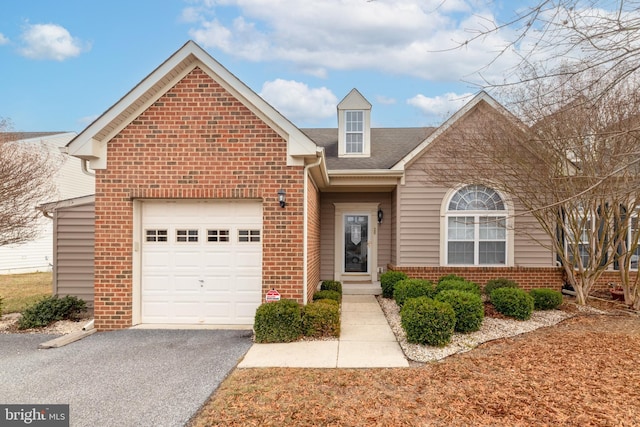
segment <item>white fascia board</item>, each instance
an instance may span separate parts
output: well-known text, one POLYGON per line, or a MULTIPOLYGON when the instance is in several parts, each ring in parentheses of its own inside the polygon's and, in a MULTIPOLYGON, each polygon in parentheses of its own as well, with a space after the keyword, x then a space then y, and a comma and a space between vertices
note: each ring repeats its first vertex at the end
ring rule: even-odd
POLYGON ((330 177, 361 177, 365 178, 372 177, 401 177, 404 175, 404 171, 385 169, 346 169, 344 170, 329 170, 328 173, 330 177))
POLYGON ((509 111, 492 97, 484 91, 481 91, 472 99, 446 121, 435 131, 430 135, 420 144, 408 154, 394 165, 390 170, 403 170, 416 160, 425 149, 436 139, 441 135, 479 103, 483 101, 499 112, 507 117, 519 126, 523 126, 521 122, 509 111))
POLYGON ((52 202, 37 206, 37 209, 42 211, 49 212, 57 209, 62 208, 73 206, 83 205, 95 202, 95 195, 89 195, 85 196, 52 202))

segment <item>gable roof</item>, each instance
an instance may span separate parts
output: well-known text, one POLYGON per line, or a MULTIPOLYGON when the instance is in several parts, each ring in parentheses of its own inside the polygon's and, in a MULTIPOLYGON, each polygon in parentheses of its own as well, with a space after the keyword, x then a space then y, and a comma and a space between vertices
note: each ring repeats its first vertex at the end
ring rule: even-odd
POLYGON ((288 144, 288 164, 302 164, 304 156, 316 157, 318 149, 315 144, 294 125, 194 42, 189 41, 177 51, 72 140, 68 145, 68 150, 71 155, 90 161, 92 169, 106 169, 106 144, 111 139, 147 108, 196 67, 200 68, 235 97, 244 105, 277 132, 288 144))
POLYGON ((417 127, 413 128, 371 128, 371 157, 338 157, 338 128, 328 128, 300 129, 320 147, 324 148, 328 170, 339 170, 356 169, 360 170, 371 169, 389 169, 414 149, 430 135, 436 129, 431 127, 417 127))
POLYGON ((484 91, 481 91, 463 107, 454 114, 424 140, 394 165, 390 168, 393 170, 404 170, 423 154, 430 144, 446 131, 455 123, 462 118, 477 105, 483 102, 486 103, 495 110, 506 117, 516 125, 520 127, 525 126, 516 117, 491 96, 484 91))

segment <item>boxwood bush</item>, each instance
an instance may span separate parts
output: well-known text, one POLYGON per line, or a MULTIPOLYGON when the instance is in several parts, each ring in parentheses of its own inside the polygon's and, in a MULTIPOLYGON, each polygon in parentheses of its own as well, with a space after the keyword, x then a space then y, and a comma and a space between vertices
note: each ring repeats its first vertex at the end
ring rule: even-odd
POLYGON ((519 288, 519 285, 515 281, 505 278, 497 278, 488 281, 484 288, 485 295, 490 296, 491 292, 495 289, 508 287, 509 288, 519 288))
POLYGON ((436 295, 436 300, 450 304, 454 311, 456 316, 455 331, 463 333, 471 332, 479 330, 482 324, 484 317, 484 305, 480 296, 476 294, 464 291, 454 290, 445 290, 436 295))
POLYGON ((340 333, 340 312, 339 305, 319 301, 331 301, 336 302, 333 300, 320 300, 316 302, 308 304, 302 309, 302 331, 304 336, 317 338, 322 337, 338 337, 340 333))
POLYGON ((388 298, 393 298, 393 294, 395 285, 398 281, 403 280, 408 278, 407 274, 403 272, 399 271, 387 270, 385 273, 381 274, 380 279, 382 289, 382 293, 383 297, 388 298))
POLYGON ((534 308, 534 301, 533 297, 523 290, 518 288, 499 288, 494 290, 490 295, 491 302, 498 311, 506 316, 513 317, 519 320, 525 320, 529 319, 534 308))
POLYGON ((320 290, 329 290, 338 292, 342 295, 342 284, 340 281, 330 280, 326 280, 322 282, 320 290))
POLYGON ((57 296, 51 296, 43 299, 31 306, 26 308, 22 313, 22 317, 18 320, 18 329, 26 329, 44 327, 56 321, 70 319, 75 319, 86 310, 86 302, 74 296, 67 296, 60 298, 57 296))
POLYGON ((467 280, 462 277, 455 274, 449 274, 440 277, 437 282, 438 284, 442 282, 442 281, 453 280, 459 281, 463 281, 467 280))
POLYGON ((435 296, 435 285, 430 281, 422 279, 405 279, 397 282, 394 288, 393 297, 397 304, 402 307, 407 299, 423 296, 431 298, 435 296))
POLYGON ((265 303, 257 307, 254 324, 255 342, 262 343, 291 342, 300 338, 302 334, 302 324, 301 307, 296 301, 287 299, 281 299, 280 301, 265 303))
POLYGON ((334 300, 339 303, 341 302, 341 295, 342 294, 337 291, 331 290, 321 290, 314 293, 313 298, 314 301, 322 299, 330 299, 334 300))
POLYGON ((317 303, 328 304, 332 305, 336 307, 339 307, 339 302, 333 299, 330 299, 326 298, 324 299, 318 299, 314 301, 313 302, 313 303, 317 303))
POLYGON ((411 343, 424 344, 435 346, 443 346, 449 343, 453 334, 456 320, 455 313, 451 305, 425 297, 420 297, 416 298, 412 298, 406 301, 400 312, 401 318, 401 324, 407 335, 407 341, 411 343))
POLYGON ((556 290, 545 288, 538 289, 533 289, 528 293, 534 298, 534 310, 550 310, 555 309, 561 305, 563 300, 562 293, 556 290))
POLYGON ((438 283, 436 287, 436 294, 446 290, 456 290, 469 292, 473 293, 477 295, 481 295, 480 287, 476 283, 469 281, 457 279, 447 279, 449 280, 444 280, 438 283))

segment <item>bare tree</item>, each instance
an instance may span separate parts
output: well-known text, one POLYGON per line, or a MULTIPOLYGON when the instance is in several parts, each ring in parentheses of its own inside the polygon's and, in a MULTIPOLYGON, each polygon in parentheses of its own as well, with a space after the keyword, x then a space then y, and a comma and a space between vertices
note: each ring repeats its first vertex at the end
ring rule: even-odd
POLYGON ((35 209, 38 204, 48 200, 55 191, 53 177, 57 169, 58 165, 55 159, 47 148, 38 143, 26 143, 18 141, 20 137, 17 133, 11 131, 11 122, 7 119, 0 118, 0 246, 25 242, 37 237, 39 231, 38 222, 42 214, 35 209))
MULTIPOLYGON (((513 17, 505 22, 485 21, 485 27, 469 33, 468 39, 457 42, 455 48, 471 48, 491 34, 513 34, 496 58, 508 53, 517 55, 520 59, 517 65, 506 74, 504 81, 485 80, 485 86, 490 88, 518 86, 524 81, 543 81, 550 91, 544 95, 549 96, 569 82, 590 84, 599 80, 581 78, 582 73, 592 74, 596 69, 600 78, 607 81, 606 85, 599 84, 598 88, 603 93, 631 78, 637 79, 640 68, 640 1, 634 0, 540 0, 531 7, 519 8, 513 17)), ((599 92, 592 95, 599 96, 599 92)))
POLYGON ((519 215, 532 215, 545 233, 544 238, 518 226, 516 217, 514 232, 525 233, 553 252, 563 269, 566 280, 576 289, 578 303, 585 304, 590 291, 605 271, 616 268, 621 271, 628 304, 640 305, 637 282, 628 272, 632 263, 637 263, 638 233, 636 206, 640 205, 640 99, 637 86, 620 83, 603 91, 601 85, 609 85, 607 81, 582 81, 590 76, 585 74, 560 87, 567 93, 555 93, 558 98, 566 101, 560 109, 558 102, 549 103, 550 86, 557 86, 555 81, 542 82, 533 80, 512 93, 512 100, 519 114, 527 123, 505 116, 497 117, 480 108, 473 112, 477 117, 453 126, 446 135, 446 150, 436 150, 431 154, 434 165, 427 173, 431 181, 449 186, 465 183, 482 184, 500 190, 514 198, 520 208, 519 215))

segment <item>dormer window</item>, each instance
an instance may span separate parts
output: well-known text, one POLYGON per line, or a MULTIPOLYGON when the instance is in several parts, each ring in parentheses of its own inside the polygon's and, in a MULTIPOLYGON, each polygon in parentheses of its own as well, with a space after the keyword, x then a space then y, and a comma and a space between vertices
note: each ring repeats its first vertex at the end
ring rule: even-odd
POLYGON ((371 105, 355 88, 337 105, 338 113, 338 157, 370 157, 371 153, 371 105))
POLYGON ((346 147, 346 153, 351 154, 361 154, 364 150, 364 111, 345 111, 345 129, 346 133, 345 137, 346 147))

